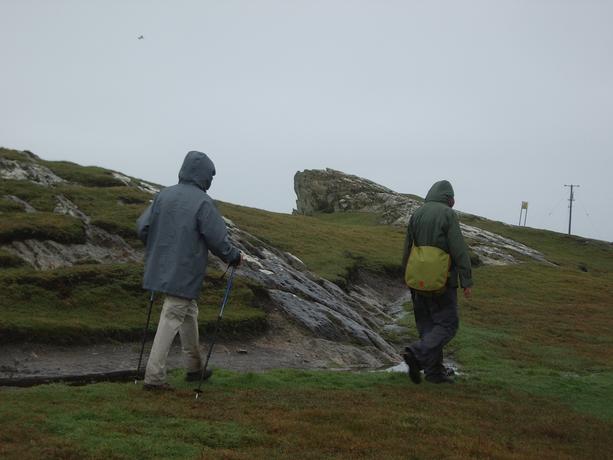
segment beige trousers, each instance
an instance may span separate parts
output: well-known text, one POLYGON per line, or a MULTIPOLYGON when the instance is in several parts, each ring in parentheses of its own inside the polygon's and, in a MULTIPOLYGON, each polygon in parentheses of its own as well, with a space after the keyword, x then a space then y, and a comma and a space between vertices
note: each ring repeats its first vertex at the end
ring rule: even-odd
POLYGON ((147 364, 145 378, 145 384, 159 385, 166 382, 166 367, 167 357, 175 336, 179 331, 186 370, 191 372, 200 370, 202 365, 199 344, 198 321, 198 307, 196 301, 167 295, 164 302, 157 330, 147 364))

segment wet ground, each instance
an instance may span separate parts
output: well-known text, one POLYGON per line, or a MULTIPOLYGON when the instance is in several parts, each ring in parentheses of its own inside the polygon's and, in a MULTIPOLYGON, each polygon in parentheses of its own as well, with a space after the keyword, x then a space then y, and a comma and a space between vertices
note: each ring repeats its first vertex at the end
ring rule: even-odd
MULTIPOLYGON (((238 341, 220 341, 215 345, 210 363, 210 368, 220 368, 242 372, 255 372, 281 368, 353 370, 378 369, 389 363, 380 356, 376 347, 361 347, 310 336, 274 311, 268 314, 269 329, 261 336, 238 341)), ((78 381, 78 376, 87 376, 82 382, 112 379, 129 380, 137 368, 141 343, 103 343, 86 346, 64 346, 30 343, 0 345, 0 386, 12 385, 22 381, 25 386, 52 381, 78 381)), ((168 369, 183 368, 179 336, 178 335, 168 356, 168 369)), ((203 359, 208 351, 210 338, 201 337, 201 346, 203 359)), ((145 366, 151 344, 150 339, 145 346, 142 368, 145 366)))
MULTIPOLYGON (((36 377, 50 377, 100 374, 133 370, 137 367, 140 349, 140 343, 119 343, 74 347, 63 347, 34 344, 24 344, 3 346, 0 355, 0 379, 20 379, 36 377)), ((220 343, 215 346, 210 363, 213 368, 218 367, 232 370, 248 372, 261 371, 277 368, 317 368, 323 366, 323 362, 305 361, 300 354, 290 349, 284 350, 262 344, 239 342, 241 343, 220 343)), ((168 369, 182 368, 181 347, 175 342, 168 357, 168 369)), ((145 365, 150 344, 147 344, 143 364, 145 365)), ((204 353, 208 352, 208 344, 202 347, 204 353)))
MULTIPOLYGON (((87 346, 63 346, 25 343, 0 346, 0 385, 28 385, 60 380, 69 381, 79 381, 78 376, 86 376, 82 382, 111 379, 128 380, 133 377, 138 364, 141 343, 106 343, 87 346)), ((242 372, 256 372, 282 368, 309 369, 374 369, 382 367, 382 362, 373 356, 373 350, 306 336, 286 322, 264 335, 253 339, 233 342, 219 342, 215 345, 210 363, 210 368, 220 368, 242 372)), ((168 369, 183 368, 180 342, 177 337, 168 357, 168 369)), ((145 365, 151 345, 149 340, 145 347, 142 369, 145 365)), ((209 343, 203 340, 201 344, 203 359, 208 351, 209 343)))
MULTIPOLYGON (((0 386, 27 386, 58 381, 78 383, 86 383, 105 380, 130 380, 134 378, 140 350, 140 343, 120 343, 73 347, 61 347, 36 344, 24 344, 4 346, 0 355, 0 386)), ((329 355, 321 358, 311 353, 298 353, 295 348, 305 345, 287 341, 283 347, 277 342, 266 343, 261 340, 248 342, 231 342, 219 343, 215 346, 210 363, 210 368, 220 368, 243 372, 258 372, 281 368, 308 369, 363 370, 380 370, 390 372, 409 373, 405 362, 383 368, 374 368, 366 365, 341 367, 338 363, 330 362, 329 355)), ((168 358, 168 369, 183 368, 180 344, 177 340, 172 348, 168 358)), ((445 364, 451 375, 461 375, 458 364, 451 359, 445 358, 445 364)), ((146 345, 142 369, 145 366, 150 344, 146 345)), ((208 344, 202 346, 203 358, 208 350, 208 344)))

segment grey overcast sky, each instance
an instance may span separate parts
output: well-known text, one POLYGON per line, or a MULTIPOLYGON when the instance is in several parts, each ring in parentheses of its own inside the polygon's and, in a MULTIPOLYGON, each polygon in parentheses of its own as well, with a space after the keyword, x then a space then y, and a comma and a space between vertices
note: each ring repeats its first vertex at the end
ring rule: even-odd
POLYGON ((358 1, 319 0, 118 1, 0 0, 0 146, 30 150, 45 158, 102 166, 166 185, 174 184, 180 164, 188 149, 209 152, 219 171, 210 193, 217 199, 287 213, 294 207, 293 175, 297 170, 329 167, 365 177, 398 191, 424 195, 434 181, 447 177, 456 188, 457 209, 516 224, 522 199, 530 202, 528 225, 566 232, 568 214, 565 184, 578 183, 573 228, 577 234, 613 241, 613 210, 611 195, 613 162, 613 0, 358 1))

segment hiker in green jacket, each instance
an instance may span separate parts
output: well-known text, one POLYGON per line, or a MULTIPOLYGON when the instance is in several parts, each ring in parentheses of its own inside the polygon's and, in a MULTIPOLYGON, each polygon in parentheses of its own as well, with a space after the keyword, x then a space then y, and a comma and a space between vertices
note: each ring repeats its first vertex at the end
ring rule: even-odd
POLYGON ((447 281, 443 288, 436 292, 426 292, 411 288, 415 319, 420 338, 405 348, 404 359, 408 366, 411 380, 415 383, 421 383, 420 369, 424 370, 426 381, 434 383, 453 383, 443 364, 443 348, 456 334, 459 324, 457 304, 458 275, 465 297, 469 298, 472 293, 471 288, 473 284, 471 270, 471 264, 467 246, 463 238, 456 213, 452 209, 455 203, 453 189, 449 181, 444 180, 435 183, 428 192, 424 204, 411 216, 408 226, 404 248, 403 265, 406 269, 413 246, 424 247, 435 247, 450 255, 450 260, 447 281))

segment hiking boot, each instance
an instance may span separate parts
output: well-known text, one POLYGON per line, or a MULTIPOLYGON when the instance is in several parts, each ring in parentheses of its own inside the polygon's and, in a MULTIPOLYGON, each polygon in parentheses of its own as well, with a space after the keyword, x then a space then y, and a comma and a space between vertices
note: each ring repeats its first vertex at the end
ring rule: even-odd
MULTIPOLYGON (((202 372, 201 370, 197 370, 199 371, 187 372, 185 377, 185 381, 192 382, 200 381, 201 376, 202 372)), ((204 381, 208 380, 212 375, 213 374, 212 370, 208 369, 204 372, 203 381, 204 381)))
POLYGON ((145 383, 144 385, 143 383, 143 390, 149 391, 160 392, 171 392, 175 390, 172 386, 167 383, 159 384, 149 384, 145 383))
POLYGON ((449 376, 447 377, 452 377, 456 375, 456 373, 454 369, 450 367, 444 366, 443 367, 443 371, 444 375, 449 376))
POLYGON ((453 384, 455 383, 454 379, 450 378, 448 375, 444 375, 440 374, 442 375, 434 375, 426 376, 425 379, 427 382, 435 384, 453 384))
POLYGON ((409 376, 411 380, 414 384, 421 384, 421 378, 420 367, 419 362, 411 350, 407 347, 405 350, 405 354, 403 354, 403 358, 409 369, 409 376))

